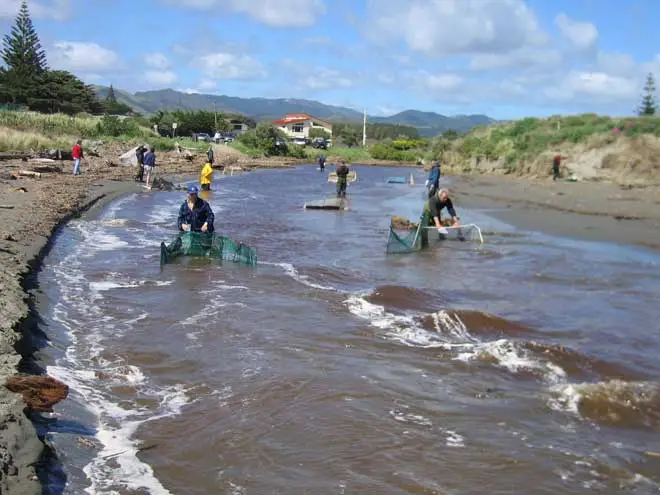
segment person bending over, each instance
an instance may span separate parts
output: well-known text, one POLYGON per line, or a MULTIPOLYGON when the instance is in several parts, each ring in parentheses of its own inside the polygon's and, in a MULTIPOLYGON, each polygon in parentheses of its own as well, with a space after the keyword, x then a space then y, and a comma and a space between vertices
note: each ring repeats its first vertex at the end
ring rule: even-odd
POLYGON ((460 226, 460 219, 456 213, 452 202, 448 195, 448 191, 445 189, 440 189, 433 196, 429 198, 428 205, 433 223, 440 234, 447 233, 442 226, 460 226), (451 217, 451 222, 443 222, 441 219, 441 210, 445 208, 451 217))

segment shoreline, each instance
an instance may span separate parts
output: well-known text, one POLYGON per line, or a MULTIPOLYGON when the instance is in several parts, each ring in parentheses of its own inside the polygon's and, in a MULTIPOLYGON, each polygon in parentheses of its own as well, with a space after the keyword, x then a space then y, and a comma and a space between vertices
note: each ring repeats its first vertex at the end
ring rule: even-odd
MULTIPOLYGON (((125 194, 144 191, 140 184, 133 181, 134 166, 89 166, 79 178, 70 174, 68 162, 62 162, 63 172, 44 173, 41 178, 20 177, 16 180, 0 180, 0 202, 13 209, 0 209, 0 218, 5 226, 0 240, 0 257, 3 291, 0 299, 3 321, 0 327, 0 380, 4 383, 7 377, 19 373, 41 373, 34 354, 42 347, 45 336, 39 326, 39 315, 34 305, 33 291, 38 290, 38 274, 61 229, 66 223, 92 209, 101 208, 125 194)), ((449 175, 455 182, 450 188, 455 192, 457 207, 496 208, 488 213, 515 225, 556 235, 660 248, 653 234, 660 226, 660 197, 656 188, 626 189, 610 184, 537 182, 518 177, 503 177, 483 175, 449 175)), ((48 447, 38 438, 36 429, 25 410, 21 396, 0 386, 0 492, 42 493, 42 486, 36 466, 51 454, 48 447)), ((173 180, 197 176, 199 167, 178 156, 158 166, 156 177, 173 180)), ((310 161, 294 164, 272 163, 260 166, 258 159, 250 169, 290 168, 310 161)), ((25 162, 0 164, 4 171, 27 167, 25 162)), ((416 165, 398 164, 390 166, 410 168, 416 165)), ((385 166, 376 163, 360 166, 385 166)))

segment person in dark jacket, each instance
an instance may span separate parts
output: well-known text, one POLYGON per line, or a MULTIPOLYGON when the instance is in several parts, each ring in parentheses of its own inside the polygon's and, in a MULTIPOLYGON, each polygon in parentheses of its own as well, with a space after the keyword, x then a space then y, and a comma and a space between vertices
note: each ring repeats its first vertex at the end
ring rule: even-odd
POLYGON ((345 164, 344 160, 340 160, 339 164, 336 169, 337 179, 337 197, 341 197, 346 198, 347 178, 349 172, 349 167, 345 164))
POLYGON ((147 188, 151 188, 150 184, 150 180, 152 173, 153 169, 156 165, 156 157, 155 152, 153 146, 149 146, 147 151, 143 159, 143 168, 146 173, 146 181, 145 185, 147 188))
POLYGON ((136 177, 136 181, 142 182, 144 181, 143 177, 144 173, 144 157, 146 149, 141 143, 136 150, 136 157, 138 168, 138 172, 136 177))
POLYGON ((318 157, 319 170, 322 171, 324 171, 325 167, 325 162, 326 160, 324 156, 322 155, 318 157))
POLYGON ((180 232, 214 232, 214 214, 208 202, 198 197, 199 189, 195 185, 188 187, 188 196, 180 208, 178 219, 178 228, 180 232))
POLYGON ((452 202, 448 195, 448 191, 445 189, 441 189, 428 200, 428 208, 430 212, 430 220, 437 229, 440 234, 445 234, 446 232, 443 226, 460 226, 460 219, 455 210, 452 202), (443 222, 441 219, 441 210, 445 208, 451 217, 450 222, 443 222))
POLYGON ((428 178, 426 182, 426 186, 428 189, 428 198, 432 197, 439 189, 440 169, 440 165, 438 161, 439 160, 435 160, 430 171, 428 178))
POLYGON ((211 145, 207 151, 207 157, 208 161, 212 166, 214 162, 214 153, 213 148, 211 145))

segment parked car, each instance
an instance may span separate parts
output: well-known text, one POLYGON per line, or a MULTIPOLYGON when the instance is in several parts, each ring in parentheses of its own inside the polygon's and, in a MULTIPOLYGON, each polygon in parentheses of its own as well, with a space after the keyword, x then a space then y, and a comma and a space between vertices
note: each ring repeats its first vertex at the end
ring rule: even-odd
POLYGON ((305 146, 307 145, 307 139, 305 138, 299 137, 295 137, 290 141, 294 144, 305 146))
POLYGON ((328 143, 326 139, 319 137, 313 139, 311 144, 313 148, 318 149, 327 149, 328 147, 328 143))
POLYGON ((207 133, 198 133, 197 138, 198 136, 198 141, 202 141, 209 142, 211 141, 211 138, 209 134, 207 133))

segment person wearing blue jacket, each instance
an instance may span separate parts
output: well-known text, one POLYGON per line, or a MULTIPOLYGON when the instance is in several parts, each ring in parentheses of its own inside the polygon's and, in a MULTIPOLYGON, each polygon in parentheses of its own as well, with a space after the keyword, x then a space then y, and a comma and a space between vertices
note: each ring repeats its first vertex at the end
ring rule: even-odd
POLYGON ((439 160, 435 160, 430 171, 428 178, 426 182, 426 186, 428 190, 428 197, 432 197, 439 188, 440 170, 440 165, 438 161, 439 160))
POLYGON ((180 208, 178 219, 178 228, 180 232, 203 232, 214 233, 214 214, 208 202, 198 197, 199 189, 195 185, 188 187, 188 196, 180 208))

